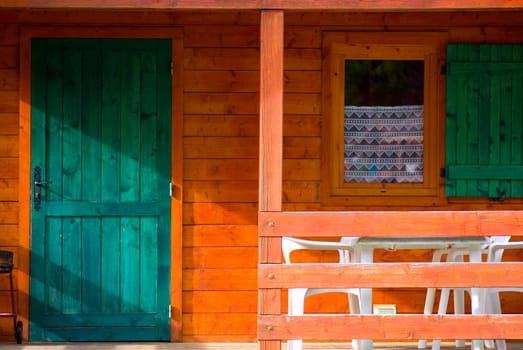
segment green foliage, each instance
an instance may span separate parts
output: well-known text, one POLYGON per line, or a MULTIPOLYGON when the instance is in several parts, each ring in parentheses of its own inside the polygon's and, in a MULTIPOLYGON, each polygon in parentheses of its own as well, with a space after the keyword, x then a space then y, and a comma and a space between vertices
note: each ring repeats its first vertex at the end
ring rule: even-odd
POLYGON ((410 105, 423 105, 423 78, 424 74, 423 61, 374 60, 346 60, 345 65, 345 105, 366 106, 387 106, 410 105))

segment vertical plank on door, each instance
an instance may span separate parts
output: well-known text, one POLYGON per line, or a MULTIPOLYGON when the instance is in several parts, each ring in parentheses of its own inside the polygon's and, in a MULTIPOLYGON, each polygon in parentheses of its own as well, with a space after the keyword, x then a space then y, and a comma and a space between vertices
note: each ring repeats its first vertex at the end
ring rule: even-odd
MULTIPOLYGON (((125 121, 126 127, 122 129, 122 167, 120 193, 121 201, 139 201, 139 195, 139 141, 140 135, 139 131, 140 119, 140 55, 134 52, 130 52, 122 59, 129 61, 122 73, 122 105, 123 114, 128 116, 125 121)), ((139 288, 139 231, 139 218, 122 217, 121 238, 122 249, 121 264, 121 294, 122 312, 137 312, 139 300, 138 294, 139 288)))
MULTIPOLYGON (((31 121, 26 127, 31 130, 31 144, 45 144, 45 119, 46 115, 45 110, 46 100, 44 94, 35 94, 34 91, 43 91, 47 83, 46 73, 42 70, 33 69, 36 67, 40 67, 45 65, 45 57, 41 55, 34 55, 32 59, 31 80, 31 102, 32 106, 31 121), (35 126, 31 129, 31 123, 35 126)), ((45 276, 44 253, 44 242, 45 238, 42 236, 31 237, 31 273, 40 276, 45 276)), ((35 280, 31 285, 31 297, 37 301, 32 308, 32 311, 42 313, 44 312, 44 302, 43 297, 45 289, 45 284, 43 280, 35 280)), ((33 164, 45 164, 45 150, 40 148, 31 153, 33 164)), ((46 49, 45 42, 38 40, 34 40, 33 49, 42 51, 46 49)), ((34 218, 31 223, 32 227, 43 227, 44 223, 43 217, 34 218)), ((34 322, 31 327, 33 334, 40 334, 43 332, 40 324, 34 322)), ((34 169, 31 169, 31 180, 33 180, 34 169)))
MULTIPOLYGON (((47 56, 46 66, 47 92, 48 97, 46 109, 47 109, 46 132, 50 135, 47 154, 62 154, 63 150, 62 145, 62 122, 63 86, 64 74, 60 52, 62 44, 62 40, 54 40, 49 43, 49 48, 52 53, 47 56)), ((62 301, 60 292, 62 289, 61 267, 62 261, 62 249, 54 249, 62 246, 61 234, 62 232, 62 222, 61 218, 48 218, 45 223, 48 228, 45 240, 46 262, 46 280, 49 287, 47 295, 47 307, 52 310, 61 310, 62 306, 62 301)), ((42 168, 42 181, 52 181, 52 184, 43 187, 43 192, 45 193, 44 200, 49 201, 60 200, 62 195, 62 170, 63 166, 61 156, 60 159, 40 164, 42 168)))
MULTIPOLYGON (((144 83, 140 92, 141 96, 140 129, 141 130, 140 139, 145 140, 139 144, 141 148, 140 153, 144 156, 141 163, 140 178, 140 196, 141 200, 152 201, 158 198, 158 192, 156 187, 158 183, 158 174, 154 165, 158 164, 158 150, 154 140, 157 136, 156 134, 158 118, 156 99, 158 92, 150 87, 156 87, 157 68, 156 55, 151 52, 143 52, 141 59, 141 79, 144 83), (145 86, 149 88, 142 88, 145 86)), ((157 302, 156 298, 157 294, 155 288, 151 288, 151 283, 158 281, 157 270, 155 268, 158 257, 157 250, 152 248, 157 247, 156 218, 140 218, 140 245, 150 249, 140 249, 139 267, 140 275, 139 287, 140 285, 139 298, 140 310, 146 312, 156 309, 157 302)))
MULTIPOLYGON (((63 168, 61 172, 63 197, 63 201, 76 201, 81 200, 81 163, 81 143, 82 125, 81 111, 82 91, 82 56, 78 51, 64 50, 63 61, 64 71, 63 126, 62 136, 63 150, 63 168)), ((81 239, 81 217, 71 217, 63 220, 63 264, 69 267, 70 273, 63 275, 63 295, 62 308, 64 313, 77 313, 81 311, 82 298, 81 285, 77 272, 81 270, 81 239)))
MULTIPOLYGON (((82 142, 83 156, 81 169, 82 175, 82 201, 88 201, 99 202, 101 194, 100 178, 101 174, 100 158, 101 150, 99 141, 101 130, 101 112, 99 107, 101 99, 101 81, 98 69, 101 65, 101 52, 88 50, 83 53, 82 76, 83 91, 82 116, 82 142)), ((100 218, 94 217, 82 217, 82 266, 81 270, 82 292, 82 312, 101 312, 101 299, 99 278, 101 269, 100 262, 101 257, 100 244, 101 231, 100 226, 100 218)))
MULTIPOLYGON (((156 110, 157 128, 155 136, 157 143, 157 148, 155 149, 159 179, 156 184, 156 194, 161 198, 166 198, 160 201, 162 206, 161 211, 166 215, 161 215, 155 224, 158 228, 157 237, 157 246, 162 248, 157 253, 169 247, 175 246, 180 250, 183 245, 176 240, 181 239, 181 232, 179 235, 176 229, 181 229, 182 224, 175 212, 180 209, 178 205, 170 206, 176 202, 171 200, 170 189, 171 173, 174 177, 177 171, 181 171, 182 163, 171 157, 171 152, 159 152, 163 149, 171 149, 174 155, 183 153, 182 147, 176 149, 175 138, 177 143, 183 143, 182 134, 171 129, 172 121, 177 124, 181 122, 182 117, 171 120, 173 109, 180 110, 181 103, 173 100, 173 96, 177 96, 182 93, 173 93, 173 80, 180 78, 180 74, 176 74, 177 69, 173 68, 173 60, 177 52, 183 51, 183 43, 172 41, 158 49, 156 68, 157 72, 156 79, 156 110), (174 216, 168 215, 172 207, 174 216), (164 232, 169 227, 172 231, 164 232), (175 225, 171 224, 171 217, 175 225), (173 173, 172 166, 176 169, 173 173), (160 116, 168 116, 166 119, 160 116), (174 242, 171 246, 171 238, 174 242)), ((182 278, 172 279, 166 277, 182 269, 182 263, 176 260, 176 255, 173 251, 167 250, 171 254, 158 254, 157 268, 154 273, 158 273, 157 279, 150 279, 149 285, 156 283, 158 307, 160 318, 165 321, 159 331, 169 334, 170 324, 176 323, 176 303, 171 302, 174 312, 170 314, 170 305, 166 303, 170 298, 172 288, 177 291, 173 294, 180 293, 181 287, 177 287, 177 283, 181 284, 182 278), (173 260, 171 265, 171 256, 173 260)), ((175 62, 183 62, 180 57, 176 57, 175 62)), ((176 335, 171 333, 171 339, 176 335)))
MULTIPOLYGON (((101 200, 108 202, 118 202, 120 198, 120 189, 121 159, 120 155, 121 143, 120 138, 121 122, 121 106, 119 102, 121 93, 121 71, 120 67, 121 53, 117 51, 104 52, 104 64, 102 68, 102 108, 101 113, 104 126, 101 131, 102 150, 101 179, 101 200)), ((121 232, 120 217, 102 217, 101 248, 101 256, 103 268, 101 275, 101 306, 102 312, 118 312, 120 308, 120 248, 121 232)))

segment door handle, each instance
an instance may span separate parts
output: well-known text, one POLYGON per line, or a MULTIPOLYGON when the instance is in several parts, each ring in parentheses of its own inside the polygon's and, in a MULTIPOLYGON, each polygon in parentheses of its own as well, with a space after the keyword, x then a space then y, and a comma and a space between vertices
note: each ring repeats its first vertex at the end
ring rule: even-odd
POLYGON ((42 181, 41 176, 41 170, 40 166, 36 166, 34 169, 34 209, 38 211, 41 207, 41 192, 42 186, 45 186, 52 183, 51 181, 42 181))

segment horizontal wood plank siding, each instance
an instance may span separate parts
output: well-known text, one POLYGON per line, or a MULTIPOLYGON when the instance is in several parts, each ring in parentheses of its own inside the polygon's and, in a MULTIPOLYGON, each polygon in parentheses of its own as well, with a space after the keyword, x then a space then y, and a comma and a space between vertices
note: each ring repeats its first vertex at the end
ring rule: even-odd
POLYGON ((259 30, 258 19, 252 18, 250 22, 238 24, 226 23, 220 25, 188 23, 184 28, 184 144, 184 226, 183 339, 187 341, 222 341, 229 338, 234 341, 255 340, 257 307, 256 298, 257 231, 256 224, 258 190, 258 150, 259 30))
MULTIPOLYGON (((18 90, 19 86, 18 69, 17 33, 18 25, 9 25, 0 23, 0 140, 0 247, 5 247, 13 251, 17 250, 18 242, 18 120, 18 90)), ((7 278, 1 278, 0 290, 8 290, 7 278)), ((4 302, 4 306, 10 305, 4 302)))
MULTIPOLYGON (((258 182, 260 27, 260 13, 256 11, 120 11, 84 11, 1 9, 0 16, 0 247, 12 249, 19 257, 19 237, 29 233, 19 231, 19 170, 20 166, 19 151, 20 44, 19 34, 23 26, 77 25, 118 28, 133 26, 138 33, 141 27, 173 26, 182 28, 184 33, 183 68, 183 155, 183 313, 183 341, 256 341, 258 218, 258 182)), ((450 42, 511 42, 523 37, 523 10, 509 12, 470 11, 418 12, 330 12, 314 11, 285 13, 283 98, 283 208, 287 211, 330 210, 391 210, 393 203, 371 202, 349 203, 331 208, 320 206, 322 101, 321 79, 322 55, 322 32, 327 31, 368 30, 413 31, 449 31, 450 42)), ((396 289, 379 288, 374 294, 375 303, 394 303, 402 314, 423 311, 424 291, 412 288, 396 289)), ((466 200, 429 208, 436 210, 522 210, 522 201, 508 201, 504 204, 466 200)), ((344 295, 310 297, 305 304, 307 312, 345 313, 349 310, 344 295)), ((430 261, 432 251, 398 252, 379 250, 376 254, 376 261, 430 261)), ((503 295, 502 303, 507 312, 523 312, 523 301, 516 295, 503 295)), ((504 234, 514 223, 503 221, 484 224, 492 234, 504 234)), ((301 256, 307 262, 332 261, 333 255, 326 254, 319 257, 305 253, 301 256)), ((0 307, 6 306, 6 285, 0 277, 0 307)), ((0 323, 2 333, 11 334, 10 323, 0 323)), ((402 203, 401 210, 427 209, 402 203)), ((286 293, 282 292, 282 309, 286 313, 286 293)), ((522 255, 512 254, 512 260, 522 259, 522 255)), ((20 271, 27 276, 30 271, 20 271)))
MULTIPOLYGON (((19 166, 18 117, 19 79, 18 62, 18 24, 5 24, 0 22, 0 249, 12 251, 15 266, 13 281, 16 287, 18 282, 19 264, 19 231, 18 227, 19 217, 18 164, 19 166)), ((8 274, 0 274, 0 312, 10 312, 11 310, 8 274)), ((13 337, 5 338, 6 329, 12 334, 12 321, 4 318, 0 324, 0 341, 13 341, 13 337)))

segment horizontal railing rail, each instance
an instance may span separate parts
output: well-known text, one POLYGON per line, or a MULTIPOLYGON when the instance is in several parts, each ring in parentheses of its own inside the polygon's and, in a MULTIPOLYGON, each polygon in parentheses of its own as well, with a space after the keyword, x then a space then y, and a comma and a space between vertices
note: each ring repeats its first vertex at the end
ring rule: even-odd
POLYGON ((444 339, 522 339, 521 326, 523 322, 523 315, 508 314, 503 316, 483 315, 436 315, 408 314, 386 315, 309 315, 304 316, 270 315, 258 316, 258 339, 263 340, 282 340, 291 339, 345 341, 355 339, 393 340, 444 339))
POLYGON ((464 236, 523 235, 523 211, 511 210, 507 211, 372 211, 298 212, 259 212, 259 236, 298 236, 302 237, 341 236, 436 236, 464 236))
MULTIPOLYGON (((366 237, 375 236, 428 237, 489 236, 500 235, 523 236, 523 211, 414 211, 367 212, 351 211, 347 212, 259 212, 259 232, 261 261, 268 261, 262 254, 271 255, 272 263, 259 263, 258 268, 258 287, 264 296, 270 295, 281 296, 284 289, 291 288, 417 288, 440 287, 480 288, 497 287, 523 287, 523 262, 480 263, 378 262, 370 264, 303 263, 297 264, 282 264, 280 260, 274 262, 274 249, 281 251, 281 237, 330 237, 353 236, 366 237)), ((523 339, 523 314, 481 315, 433 315, 413 314, 379 315, 311 314, 301 316, 291 316, 281 313, 279 314, 258 314, 258 340, 274 340, 279 341, 288 339, 331 340, 372 339, 376 340, 455 339, 523 339)), ((261 297, 260 303, 275 302, 271 298, 261 297)))
POLYGON ((479 287, 523 287, 523 262, 487 263, 376 263, 369 264, 352 264, 348 265, 328 263, 287 264, 260 264, 258 271, 259 288, 392 288, 414 288, 443 287, 456 288, 479 287))

